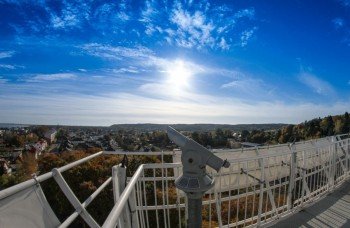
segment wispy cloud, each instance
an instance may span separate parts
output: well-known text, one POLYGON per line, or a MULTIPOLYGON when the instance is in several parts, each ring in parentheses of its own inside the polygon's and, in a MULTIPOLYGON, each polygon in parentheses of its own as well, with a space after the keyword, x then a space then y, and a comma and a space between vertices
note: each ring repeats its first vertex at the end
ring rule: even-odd
POLYGON ((248 42, 252 37, 254 33, 257 29, 257 27, 254 27, 254 28, 247 30, 246 30, 241 33, 240 42, 241 40, 240 45, 242 47, 243 47, 247 46, 248 42))
POLYGON ((18 95, 4 98, 0 94, 0 106, 4 108, 0 115, 0 119, 6 122, 10 122, 14 119, 21 123, 26 123, 49 124, 53 123, 78 125, 109 125, 117 123, 138 123, 142 122, 165 123, 229 123, 233 124, 242 123, 269 123, 274 122, 297 123, 320 116, 344 113, 350 104, 349 102, 339 102, 321 105, 310 103, 299 103, 289 104, 278 102, 257 102, 250 104, 245 103, 240 100, 224 97, 193 94, 195 96, 199 96, 200 99, 176 99, 172 100, 145 96, 144 94, 119 93, 116 94, 106 94, 103 96, 78 96, 56 95, 48 94, 44 96, 22 95, 18 95), (34 108, 28 108, 28 103, 34 108))
POLYGON ((13 57, 12 56, 16 53, 14 51, 0 51, 0 59, 7 58, 13 57))
POLYGON ((0 84, 5 84, 8 80, 4 78, 1 76, 0 77, 0 84))
POLYGON ((52 15, 51 20, 51 21, 53 28, 59 29, 64 28, 72 28, 77 26, 80 22, 77 18, 72 12, 67 11, 62 13, 64 14, 60 17, 56 15, 52 15))
POLYGON ((7 64, 0 64, 0 68, 12 70, 17 68, 13 65, 7 64))
POLYGON ((95 43, 89 43, 91 44, 86 44, 79 47, 80 48, 85 51, 89 54, 95 56, 107 59, 118 60, 120 60, 124 58, 149 58, 149 57, 154 55, 153 51, 145 47, 141 46, 136 47, 134 48, 130 48, 122 46, 114 46, 95 43))
POLYGON ((328 82, 324 80, 323 80, 316 76, 312 74, 303 72, 298 76, 299 81, 301 82, 313 90, 313 92, 317 93, 321 95, 331 95, 335 93, 335 91, 331 84, 328 82))
POLYGON ((124 74, 125 73, 129 73, 136 74, 140 72, 138 69, 138 68, 131 66, 130 66, 126 68, 123 67, 118 69, 113 69, 113 72, 116 73, 120 73, 124 74))
POLYGON ((40 38, 46 37, 49 39, 57 36, 62 37, 66 35, 73 36, 79 40, 84 40, 85 34, 96 34, 108 40, 116 40, 134 44, 143 44, 151 40, 160 45, 172 45, 185 48, 230 50, 241 39, 239 35, 243 29, 247 29, 244 33, 244 47, 248 44, 250 30, 254 28, 253 23, 256 19, 254 7, 237 9, 225 4, 212 4, 203 0, 195 4, 190 1, 173 0, 167 1, 156 1, 148 0, 141 4, 133 4, 129 1, 123 0, 118 2, 64 1, 54 7, 46 1, 30 1, 36 14, 35 18, 29 11, 20 10, 20 6, 26 4, 26 1, 5 1, 9 4, 13 4, 22 13, 18 16, 22 23, 12 22, 9 26, 16 29, 18 34, 40 35, 40 38), (239 22, 246 23, 248 19, 251 23, 247 26, 240 26, 239 22))
POLYGON ((225 38, 222 37, 220 41, 219 46, 222 50, 226 50, 230 49, 230 46, 232 45, 230 45, 226 42, 225 38))
POLYGON ((338 0, 342 5, 346 7, 350 7, 350 0, 338 0))
POLYGON ((141 18, 139 20, 142 22, 148 23, 152 22, 154 17, 155 17, 158 12, 156 7, 152 4, 156 4, 152 1, 147 0, 146 2, 145 0, 145 5, 143 9, 141 11, 141 18))
MULTIPOLYGON (((228 50, 232 47, 232 44, 237 37, 235 37, 235 26, 237 22, 244 19, 255 20, 255 8, 240 9, 234 13, 233 10, 225 5, 212 6, 204 1, 194 5, 189 2, 176 1, 172 4, 164 5, 160 2, 154 1, 146 1, 139 20, 145 27, 145 34, 150 37, 155 37, 163 39, 168 44, 186 48, 206 49, 205 48, 228 50), (164 15, 168 15, 168 18, 164 17, 164 15)), ((244 43, 247 44, 248 40, 247 38, 244 43)))
POLYGON ((220 88, 228 92, 235 97, 238 97, 243 100, 249 101, 253 100, 258 101, 267 100, 271 101, 272 100, 277 100, 282 97, 276 95, 276 87, 272 85, 267 83, 262 79, 257 77, 249 76, 242 72, 237 71, 237 72, 231 81, 224 84, 222 84, 220 88))
POLYGON ((74 79, 78 77, 74 74, 70 73, 56 73, 54 74, 39 74, 31 77, 26 80, 28 82, 39 82, 52 81, 65 80, 70 79, 74 79))
POLYGON ((341 18, 336 18, 332 20, 332 22, 335 28, 338 29, 343 27, 345 23, 343 19, 341 18))
POLYGON ((228 88, 237 89, 241 91, 245 91, 249 90, 250 91, 254 91, 254 89, 252 90, 251 88, 255 88, 260 87, 261 83, 262 85, 262 80, 253 79, 249 78, 241 79, 241 78, 222 85, 221 88, 228 88))
POLYGON ((241 18, 246 17, 250 19, 253 19, 255 16, 255 9, 253 8, 246 8, 248 9, 243 9, 238 11, 238 12, 235 13, 235 18, 241 18))
POLYGON ((180 4, 177 8, 173 9, 172 14, 170 17, 171 22, 177 26, 175 41, 179 46, 192 48, 192 47, 196 46, 200 48, 204 46, 208 46, 213 47, 215 40, 211 34, 214 29, 214 24, 209 20, 206 17, 202 12, 198 11, 191 13, 183 9, 180 4))

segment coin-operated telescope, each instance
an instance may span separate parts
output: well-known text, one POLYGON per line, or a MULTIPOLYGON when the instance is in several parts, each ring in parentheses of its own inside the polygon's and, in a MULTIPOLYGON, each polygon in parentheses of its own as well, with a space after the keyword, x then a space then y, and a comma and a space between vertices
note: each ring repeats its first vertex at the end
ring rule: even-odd
POLYGON ((206 171, 206 167, 207 165, 218 172, 223 167, 227 168, 231 165, 227 160, 223 160, 204 147, 193 140, 188 138, 169 126, 167 132, 169 139, 181 148, 182 151, 181 160, 183 167, 183 174, 174 181, 177 188, 185 192, 188 199, 188 215, 187 228, 197 228, 201 227, 202 221, 201 208, 202 210, 202 197, 206 191, 214 186, 214 180, 206 171))

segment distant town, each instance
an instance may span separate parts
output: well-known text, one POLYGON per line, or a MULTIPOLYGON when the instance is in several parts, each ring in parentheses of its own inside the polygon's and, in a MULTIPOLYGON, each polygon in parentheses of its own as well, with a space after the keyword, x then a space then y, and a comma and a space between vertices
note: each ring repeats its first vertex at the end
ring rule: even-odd
MULTIPOLYGON (((83 154, 101 151, 134 151, 141 152, 173 150, 176 146, 169 140, 165 130, 167 124, 120 124, 104 127, 44 125, 0 124, 0 189, 28 179, 34 175, 41 174, 40 170, 46 170, 44 166, 47 159, 52 159, 51 165, 58 161, 68 153, 75 154, 79 160, 78 153, 83 154)), ((199 143, 211 149, 220 149, 227 148, 232 149, 244 147, 254 147, 260 145, 269 145, 322 137, 336 134, 349 133, 350 127, 350 120, 348 112, 342 115, 317 118, 296 125, 278 124, 249 124, 237 125, 203 124, 174 124, 173 127, 199 143)))
MULTIPOLYGON (((167 137, 164 130, 167 125, 146 124, 124 125, 114 125, 110 127, 94 127, 44 126, 11 124, 0 124, 0 175, 15 173, 18 167, 22 163, 24 159, 38 159, 45 153, 49 153, 60 154, 65 152, 78 151, 98 150, 111 151, 117 150, 136 151, 146 152, 151 151, 171 150, 175 147, 170 142, 167 137)), ((241 131, 236 131, 232 130, 234 127, 240 130, 243 128, 253 128, 258 129, 264 127, 270 129, 266 131, 273 132, 284 124, 258 125, 202 125, 199 124, 195 125, 182 125, 176 126, 181 130, 188 130, 184 133, 191 134, 190 129, 199 130, 199 134, 203 134, 202 139, 209 136, 211 130, 219 137, 215 142, 210 143, 210 139, 208 142, 208 147, 235 148, 240 147, 241 137, 241 131), (223 130, 216 127, 223 127, 223 130)), ((192 137, 199 137, 196 131, 192 137)))

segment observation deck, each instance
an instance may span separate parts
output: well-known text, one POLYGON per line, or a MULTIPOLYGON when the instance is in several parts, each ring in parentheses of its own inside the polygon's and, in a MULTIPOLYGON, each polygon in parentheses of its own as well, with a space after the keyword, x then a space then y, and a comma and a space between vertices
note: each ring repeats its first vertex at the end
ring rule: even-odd
MULTIPOLYGON (((89 227, 158 227, 185 227, 188 212, 186 208, 186 198, 183 192, 175 188, 174 180, 182 173, 182 166, 180 162, 181 150, 172 151, 148 152, 101 151, 37 177, 4 190, 0 191, 0 227, 68 227, 80 216, 89 227), (64 176, 64 172, 100 156, 108 155, 145 156, 160 156, 161 163, 141 164, 131 176, 126 175, 128 167, 121 164, 117 164, 111 168, 111 176, 106 180, 84 201, 80 201, 69 186, 64 176), (47 200, 41 185, 47 179, 53 179, 73 207, 74 212, 63 220, 59 220, 47 200), (112 188, 114 205, 102 224, 99 224, 89 211, 94 209, 86 207, 106 188, 112 188), (164 163, 164 156, 171 156, 172 163, 164 163)), ((301 225, 312 226, 341 226, 348 223, 349 213, 349 198, 348 194, 350 187, 349 181, 350 167, 350 138, 348 134, 287 144, 228 150, 212 150, 215 154, 221 158, 228 160, 232 165, 228 168, 224 168, 218 173, 208 168, 208 172, 215 178, 215 186, 203 195, 203 207, 202 211, 203 227, 252 227, 269 226, 284 227, 291 223, 293 227, 301 225), (342 219, 325 220, 324 218, 333 216, 337 214, 342 219)))

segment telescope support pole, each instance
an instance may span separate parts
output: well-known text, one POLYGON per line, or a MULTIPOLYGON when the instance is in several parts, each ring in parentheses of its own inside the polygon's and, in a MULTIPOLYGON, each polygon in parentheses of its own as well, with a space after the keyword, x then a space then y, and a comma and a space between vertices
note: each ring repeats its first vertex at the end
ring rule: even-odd
MULTIPOLYGON (((188 197, 188 205, 187 204, 188 210, 188 216, 187 227, 190 228, 201 228, 202 226, 202 198, 203 197, 194 199, 188 197)), ((186 195, 188 196, 188 194, 186 195)))

